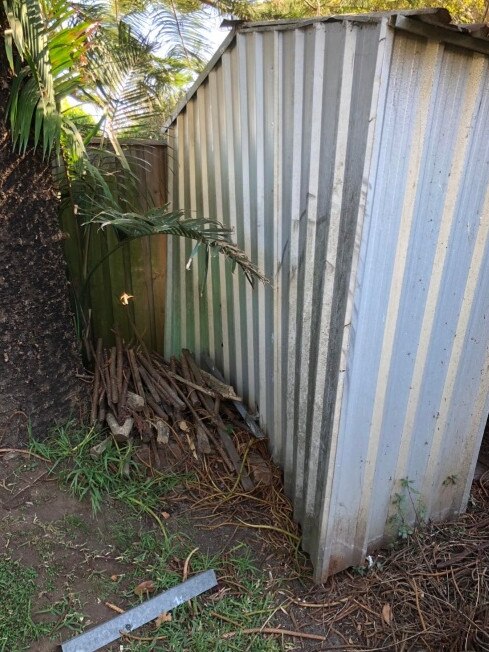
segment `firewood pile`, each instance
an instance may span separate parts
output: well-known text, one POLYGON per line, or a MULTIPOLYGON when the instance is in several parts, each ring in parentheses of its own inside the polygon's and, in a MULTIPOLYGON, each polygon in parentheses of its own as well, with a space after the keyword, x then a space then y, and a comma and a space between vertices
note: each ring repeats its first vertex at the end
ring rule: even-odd
POLYGON ((229 424, 238 422, 254 437, 263 439, 263 434, 231 386, 227 385, 210 359, 204 357, 207 371, 198 366, 190 351, 183 349, 180 358, 172 357, 168 362, 159 355, 142 348, 127 348, 118 337, 115 346, 104 350, 100 339, 94 352, 94 373, 91 412, 91 422, 107 428, 109 436, 94 448, 93 455, 101 454, 112 438, 120 444, 142 442, 151 452, 156 468, 161 465, 165 449, 174 452, 186 443, 188 454, 197 462, 210 454, 217 455, 230 473, 235 474, 244 490, 252 491, 254 484, 229 432, 229 424))

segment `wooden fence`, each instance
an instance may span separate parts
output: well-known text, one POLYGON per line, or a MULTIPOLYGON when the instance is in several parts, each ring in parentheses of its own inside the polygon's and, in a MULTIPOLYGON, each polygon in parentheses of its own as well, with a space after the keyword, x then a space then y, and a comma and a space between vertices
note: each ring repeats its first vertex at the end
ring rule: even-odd
MULTIPOLYGON (((166 236, 146 237, 130 242, 108 255, 117 243, 116 237, 111 229, 102 232, 97 225, 82 227, 69 211, 61 215, 61 228, 68 236, 65 241, 65 253, 76 296, 82 296, 84 305, 90 315, 90 329, 95 338, 102 337, 106 346, 113 345, 116 330, 126 341, 134 340, 134 327, 149 348, 163 353, 164 333, 167 253, 166 236)), ((166 155, 166 144, 158 141, 132 140, 124 143, 124 150, 129 160, 135 161, 134 171, 141 200, 141 211, 152 205, 158 207, 166 203, 167 170, 166 155)))

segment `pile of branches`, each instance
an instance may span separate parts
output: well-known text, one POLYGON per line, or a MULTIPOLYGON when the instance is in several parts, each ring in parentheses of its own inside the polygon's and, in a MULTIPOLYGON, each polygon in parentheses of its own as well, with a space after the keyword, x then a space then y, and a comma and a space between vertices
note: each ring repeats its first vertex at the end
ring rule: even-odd
POLYGON ((104 350, 100 339, 94 354, 94 373, 91 412, 91 422, 108 428, 110 435, 93 449, 93 455, 101 454, 112 439, 121 444, 140 441, 149 449, 153 465, 158 469, 165 465, 165 450, 179 457, 178 448, 186 447, 185 453, 196 462, 211 454, 218 458, 228 474, 233 474, 245 492, 253 491, 254 484, 230 434, 228 424, 239 419, 240 425, 245 426, 253 437, 263 438, 261 431, 231 386, 224 383, 222 377, 211 361, 207 359, 207 366, 211 373, 200 368, 189 351, 184 348, 180 357, 166 361, 158 353, 149 352, 144 348, 127 348, 118 336, 115 347, 104 350))

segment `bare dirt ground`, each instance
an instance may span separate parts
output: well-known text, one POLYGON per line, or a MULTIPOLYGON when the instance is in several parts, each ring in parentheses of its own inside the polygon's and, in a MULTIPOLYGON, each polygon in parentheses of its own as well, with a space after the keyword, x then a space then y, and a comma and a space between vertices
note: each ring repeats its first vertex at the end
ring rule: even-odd
POLYGON ((290 505, 281 492, 280 473, 274 468, 274 483, 251 496, 226 494, 197 482, 176 487, 164 502, 165 524, 171 541, 162 560, 161 535, 147 516, 136 516, 111 498, 104 499, 102 510, 95 516, 89 504, 71 497, 48 472, 49 466, 32 456, 8 453, 0 458, 0 549, 6 559, 36 571, 32 610, 35 627, 48 623, 47 633, 23 647, 3 649, 7 652, 28 649, 34 652, 49 652, 59 649, 58 644, 86 628, 114 617, 114 606, 125 610, 137 602, 133 589, 142 581, 154 580, 159 590, 178 583, 184 576, 217 565, 219 587, 195 600, 192 625, 175 618, 169 638, 149 626, 137 632, 139 638, 120 640, 105 650, 174 650, 178 652, 208 650, 276 651, 281 650, 431 650, 436 651, 489 650, 489 473, 485 473, 474 485, 469 512, 453 523, 427 526, 409 536, 409 541, 374 555, 374 564, 340 573, 321 586, 313 586, 307 560, 297 551, 296 530, 292 529, 290 505), (312 638, 245 633, 240 637, 233 636, 239 628, 243 633, 247 626, 251 629, 287 629, 312 638), (259 572, 247 586, 248 565, 236 570, 241 563, 235 551, 241 547, 250 551, 250 562, 259 572), (203 629, 213 626, 211 643, 195 631, 202 617, 203 629), (198 547, 201 560, 189 559, 188 551, 198 547), (236 610, 220 608, 226 599, 236 610), (237 613, 245 613, 245 620, 238 619, 237 613), (266 596, 266 603, 253 602, 266 596), (267 514, 271 529, 265 529, 267 514), (248 591, 247 602, 239 602, 248 591), (155 562, 154 553, 163 564, 155 562), (179 637, 179 627, 186 632, 179 637))

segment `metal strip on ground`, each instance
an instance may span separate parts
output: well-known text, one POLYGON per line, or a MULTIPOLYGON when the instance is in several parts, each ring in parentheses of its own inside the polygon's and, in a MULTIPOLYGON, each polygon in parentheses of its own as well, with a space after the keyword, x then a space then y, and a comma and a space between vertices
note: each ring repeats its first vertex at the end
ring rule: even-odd
POLYGON ((209 570, 194 577, 133 608, 122 614, 62 644, 62 652, 93 652, 121 637, 125 633, 129 633, 156 618, 161 614, 169 611, 217 585, 217 580, 214 570, 209 570))

